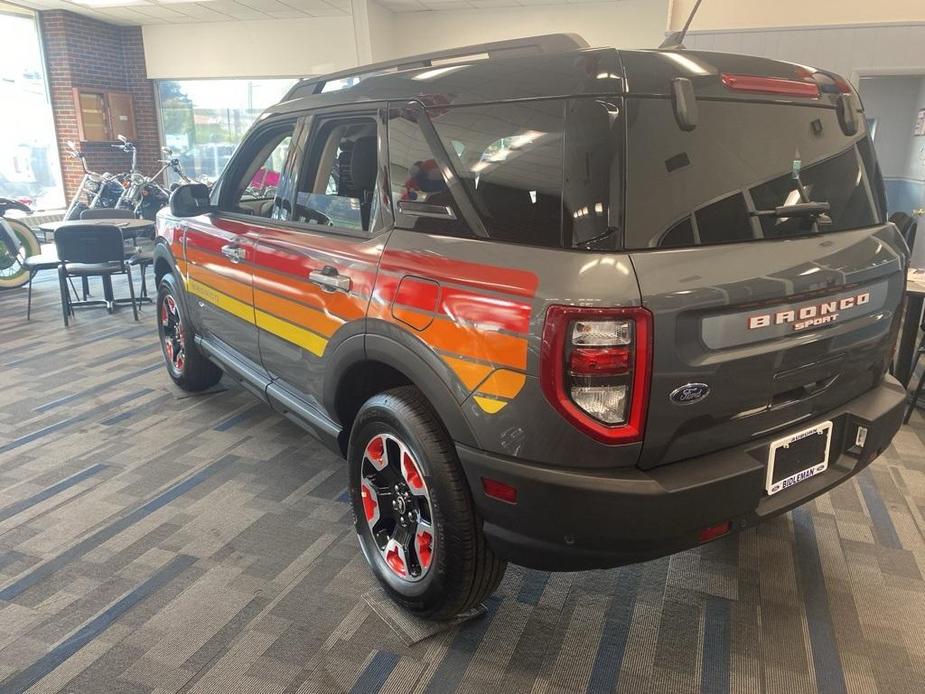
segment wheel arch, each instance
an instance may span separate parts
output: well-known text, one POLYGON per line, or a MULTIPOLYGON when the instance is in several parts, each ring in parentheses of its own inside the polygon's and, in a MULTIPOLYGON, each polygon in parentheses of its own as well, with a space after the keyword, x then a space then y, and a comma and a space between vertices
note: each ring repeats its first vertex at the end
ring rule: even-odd
POLYGON ((360 335, 339 345, 325 384, 323 399, 325 408, 335 417, 342 427, 339 444, 345 454, 353 421, 363 403, 375 394, 404 385, 413 385, 421 392, 435 410, 451 438, 456 442, 475 447, 478 443, 462 412, 460 401, 447 383, 445 375, 441 373, 442 362, 427 348, 403 330, 395 329, 398 334, 383 334, 368 331, 361 345, 360 335))

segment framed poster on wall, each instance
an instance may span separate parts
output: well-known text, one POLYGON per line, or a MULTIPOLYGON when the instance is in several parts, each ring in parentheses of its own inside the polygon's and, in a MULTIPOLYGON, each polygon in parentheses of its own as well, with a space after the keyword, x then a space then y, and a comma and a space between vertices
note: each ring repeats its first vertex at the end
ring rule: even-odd
POLYGON ((925 108, 923 108, 918 111, 914 132, 914 136, 925 136, 925 108))

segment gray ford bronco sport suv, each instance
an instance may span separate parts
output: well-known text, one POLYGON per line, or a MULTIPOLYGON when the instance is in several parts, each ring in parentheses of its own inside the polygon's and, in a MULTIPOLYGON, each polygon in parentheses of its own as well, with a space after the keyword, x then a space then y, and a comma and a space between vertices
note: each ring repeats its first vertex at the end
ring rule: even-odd
POLYGON ((225 374, 346 457, 359 545, 378 579, 399 604, 420 615, 444 619, 476 604, 497 588, 507 561, 551 571, 611 567, 689 548, 787 511, 842 483, 881 455, 900 426, 905 392, 888 373, 898 328, 908 249, 885 215, 884 189, 859 98, 845 79, 820 69, 753 57, 682 50, 591 49, 571 36, 554 35, 451 51, 301 82, 256 122, 211 190, 198 183, 178 187, 157 223, 158 326, 169 375, 184 390, 205 390, 225 374))

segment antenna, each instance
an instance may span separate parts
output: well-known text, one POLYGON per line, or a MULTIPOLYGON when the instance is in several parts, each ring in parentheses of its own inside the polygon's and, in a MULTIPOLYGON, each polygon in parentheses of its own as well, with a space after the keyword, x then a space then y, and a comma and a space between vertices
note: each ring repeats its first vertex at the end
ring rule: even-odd
POLYGON ((696 14, 703 0, 697 0, 685 23, 680 31, 671 33, 660 45, 658 49, 684 49, 683 41, 696 14))

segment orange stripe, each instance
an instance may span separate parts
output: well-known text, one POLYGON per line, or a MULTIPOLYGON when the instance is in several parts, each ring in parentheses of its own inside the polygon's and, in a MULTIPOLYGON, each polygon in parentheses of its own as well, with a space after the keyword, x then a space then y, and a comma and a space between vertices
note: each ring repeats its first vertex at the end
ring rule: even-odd
POLYGON ((465 387, 471 392, 482 382, 491 370, 491 366, 471 362, 467 360, 441 355, 443 360, 456 374, 465 387))
POLYGON ((218 273, 197 265, 191 265, 189 268, 189 276, 233 298, 250 305, 253 301, 253 294, 250 286, 228 278, 218 273))
POLYGON ((526 339, 499 333, 483 332, 438 318, 422 334, 425 341, 437 349, 490 362, 525 370, 527 358, 527 343, 526 339))
POLYGON ((253 272, 253 278, 255 289, 263 289, 301 302, 338 317, 345 321, 355 320, 363 318, 366 312, 367 300, 359 298, 339 292, 324 292, 320 287, 296 280, 289 276, 273 272, 264 268, 254 267, 253 272))
POLYGON ((330 337, 344 322, 342 319, 306 306, 293 302, 259 290, 254 290, 256 308, 307 328, 326 337, 330 337))

